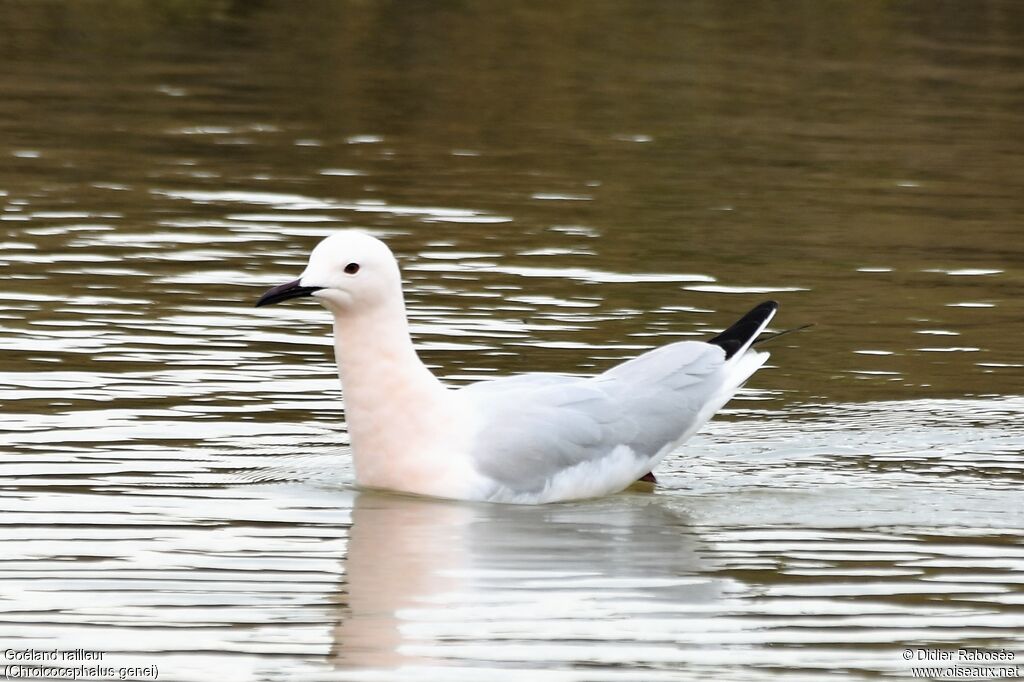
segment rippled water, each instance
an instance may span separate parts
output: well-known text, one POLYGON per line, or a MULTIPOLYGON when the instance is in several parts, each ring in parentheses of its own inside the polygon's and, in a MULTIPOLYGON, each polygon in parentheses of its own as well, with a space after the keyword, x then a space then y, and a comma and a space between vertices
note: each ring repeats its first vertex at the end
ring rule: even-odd
POLYGON ((1024 531, 1021 271, 1024 147, 1019 134, 1024 16, 1015 2, 790 4, 510 3, 500 11, 485 3, 176 3, 0 3, 0 266, 0 472, 0 641, 5 649, 96 649, 114 666, 158 665, 162 679, 635 680, 910 677, 903 649, 1023 648, 1024 531), (311 303, 252 309, 262 290, 296 276, 318 238, 353 225, 387 238, 402 261, 415 337, 425 360, 452 384, 531 369, 588 373, 672 339, 707 336, 767 296, 781 301, 780 328, 814 322, 815 328, 774 342, 772 361, 720 418, 661 467, 657 490, 534 508, 440 502, 354 490, 325 313, 311 303))

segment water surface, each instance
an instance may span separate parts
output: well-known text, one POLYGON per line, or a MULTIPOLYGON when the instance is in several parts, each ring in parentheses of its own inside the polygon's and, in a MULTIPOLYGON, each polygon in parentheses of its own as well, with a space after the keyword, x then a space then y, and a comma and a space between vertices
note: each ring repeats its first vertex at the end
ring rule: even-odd
POLYGON ((633 3, 625 2, 396 4, 377 2, 196 2, 170 3, 0 3, 0 349, 0 639, 6 648, 99 649, 114 666, 158 664, 163 679, 639 680, 910 677, 903 649, 1021 648, 1024 503, 1021 286, 1024 143, 1019 139, 1024 15, 1015 3, 633 3), (426 363, 453 384, 528 370, 591 373, 665 342, 708 336, 766 297, 781 301, 778 328, 814 322, 815 328, 774 342, 772 359, 721 417, 661 466, 657 490, 534 508, 440 502, 354 490, 325 312, 308 301, 254 311, 251 304, 265 288, 296 277, 315 241, 342 227, 362 227, 388 240, 402 262, 414 335, 426 363))

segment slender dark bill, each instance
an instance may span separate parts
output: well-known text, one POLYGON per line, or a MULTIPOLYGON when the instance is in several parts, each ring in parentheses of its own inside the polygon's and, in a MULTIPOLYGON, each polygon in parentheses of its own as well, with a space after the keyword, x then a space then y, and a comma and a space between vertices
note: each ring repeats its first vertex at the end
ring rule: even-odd
POLYGON ((272 288, 265 292, 256 303, 254 307, 259 307, 278 303, 290 299, 310 295, 324 287, 316 287, 300 286, 300 280, 296 280, 272 288))

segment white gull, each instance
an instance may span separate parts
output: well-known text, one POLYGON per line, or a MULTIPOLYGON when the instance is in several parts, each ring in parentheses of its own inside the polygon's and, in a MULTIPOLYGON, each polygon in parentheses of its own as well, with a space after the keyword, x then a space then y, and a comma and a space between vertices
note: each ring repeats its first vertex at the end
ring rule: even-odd
POLYGON ((445 498, 526 504, 544 503, 617 493, 650 472, 669 453, 705 424, 769 357, 751 347, 778 309, 774 301, 763 302, 709 342, 682 341, 652 350, 593 377, 532 373, 478 382, 457 389, 444 386, 419 359, 410 337, 399 266, 385 243, 359 231, 341 231, 316 245, 300 278, 267 291, 255 305, 262 306, 302 296, 315 296, 333 314, 335 351, 357 481, 360 486, 445 498))

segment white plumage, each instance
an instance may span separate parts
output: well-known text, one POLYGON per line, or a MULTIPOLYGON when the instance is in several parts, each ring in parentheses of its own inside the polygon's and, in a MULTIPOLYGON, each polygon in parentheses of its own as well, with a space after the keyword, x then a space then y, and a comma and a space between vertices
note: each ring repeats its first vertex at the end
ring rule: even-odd
POLYGON ((599 496, 620 491, 647 473, 714 415, 769 356, 750 347, 778 309, 774 302, 763 303, 710 342, 685 341, 661 347, 589 378, 537 373, 479 382, 457 389, 445 387, 420 361, 410 339, 398 265, 386 244, 361 232, 345 231, 324 239, 314 250, 300 279, 269 290, 256 304, 260 306, 308 294, 319 299, 334 316, 335 348, 358 484, 363 486, 458 499, 530 504, 599 496))

